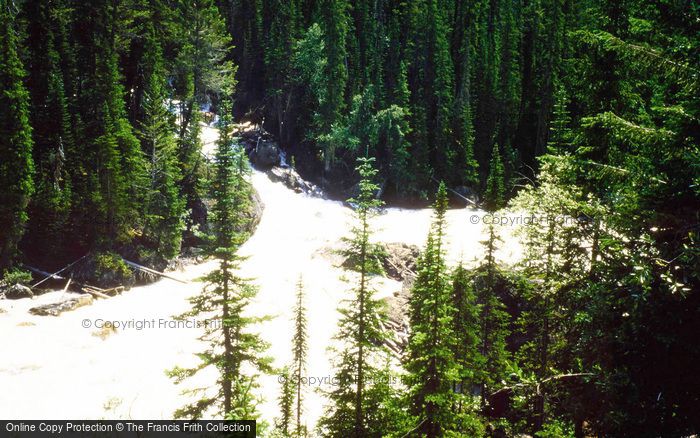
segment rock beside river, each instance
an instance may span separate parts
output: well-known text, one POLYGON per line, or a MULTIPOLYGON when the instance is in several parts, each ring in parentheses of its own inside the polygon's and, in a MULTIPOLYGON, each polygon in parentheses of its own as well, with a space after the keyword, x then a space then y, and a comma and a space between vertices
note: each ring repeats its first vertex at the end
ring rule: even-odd
POLYGON ((92 296, 88 295, 81 295, 76 297, 54 303, 47 304, 35 307, 29 309, 29 313, 40 316, 57 316, 64 312, 76 309, 76 308, 92 304, 93 300, 92 296))
POLYGON ((34 295, 30 288, 26 286, 19 284, 14 284, 12 285, 0 285, 0 296, 3 296, 7 299, 13 299, 32 298, 34 295))

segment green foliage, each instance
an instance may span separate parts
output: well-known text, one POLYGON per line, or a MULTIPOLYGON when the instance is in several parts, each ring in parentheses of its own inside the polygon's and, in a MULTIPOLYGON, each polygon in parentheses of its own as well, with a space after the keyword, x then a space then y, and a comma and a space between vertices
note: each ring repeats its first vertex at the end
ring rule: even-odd
POLYGON ((94 260, 95 265, 94 270, 94 275, 100 284, 108 284, 119 285, 127 283, 132 278, 132 272, 121 257, 117 254, 112 252, 103 252, 95 255, 94 260))
POLYGON ((418 432, 432 437, 439 436, 454 428, 462 420, 460 415, 455 414, 454 407, 460 397, 453 390, 454 382, 460 382, 460 368, 454 354, 455 336, 453 322, 455 310, 451 297, 451 291, 444 253, 445 214, 447 209, 447 197, 445 185, 441 182, 433 209, 434 220, 429 233, 425 250, 417 265, 417 274, 409 303, 411 330, 408 346, 408 359, 405 366, 411 377, 409 389, 410 410, 419 420, 418 432))
POLYGON ((541 430, 535 433, 536 438, 571 438, 575 436, 573 429, 570 424, 555 420, 546 423, 541 430))
POLYGON ((294 386, 295 393, 292 399, 297 402, 293 408, 295 416, 294 429, 294 436, 299 437, 306 436, 306 425, 302 424, 303 386, 303 378, 306 371, 306 363, 308 352, 307 318, 306 314, 304 285, 300 276, 297 286, 296 302, 294 310, 294 335, 292 341, 293 364, 292 375, 294 382, 294 386))
POLYGON ((27 207, 34 188, 33 179, 34 165, 32 157, 32 129, 29 122, 29 95, 23 83, 24 69, 18 54, 18 44, 13 13, 8 4, 3 4, 0 11, 0 20, 4 23, 0 32, 0 52, 2 56, 0 63, 0 107, 3 108, 0 114, 0 227, 3 231, 0 241, 0 273, 10 267, 16 256, 17 244, 23 233, 23 227, 27 220, 27 207))
POLYGON ((142 146, 147 158, 146 169, 150 183, 145 202, 145 213, 144 236, 164 260, 171 259, 179 253, 183 226, 184 203, 176 184, 180 178, 176 154, 176 143, 174 121, 165 106, 166 94, 161 50, 151 28, 152 33, 147 41, 145 58, 151 58, 147 61, 153 68, 145 90, 143 108, 144 116, 139 134, 142 146))
POLYGON ((13 268, 4 272, 2 279, 2 283, 7 285, 20 284, 25 285, 29 284, 32 280, 32 275, 27 271, 15 268, 13 268))
POLYGON ((486 191, 484 195, 485 199, 485 207, 487 211, 494 212, 504 207, 505 203, 505 178, 504 169, 498 146, 499 145, 495 144, 492 153, 491 159, 489 165, 489 173, 486 186, 486 191))
POLYGON ((372 166, 373 158, 358 159, 357 171, 360 175, 359 192, 357 197, 348 201, 354 208, 355 223, 352 227, 350 238, 344 239, 347 246, 345 254, 348 259, 353 260, 352 269, 358 277, 353 296, 340 310, 341 317, 336 338, 343 345, 337 352, 335 377, 338 384, 328 395, 330 403, 324 416, 319 423, 321 434, 328 436, 381 436, 385 431, 378 428, 386 426, 384 422, 376 423, 372 421, 377 406, 383 402, 377 397, 389 395, 386 387, 378 386, 376 378, 381 374, 375 364, 385 348, 381 346, 386 336, 384 329, 386 317, 384 310, 374 295, 371 277, 382 272, 379 246, 370 241, 372 233, 370 221, 382 204, 375 196, 378 186, 372 181, 377 172, 372 166))
POLYGON ((294 393, 294 382, 293 377, 288 367, 285 367, 280 374, 282 381, 281 386, 281 390, 278 401, 279 401, 280 415, 275 424, 277 433, 282 437, 286 437, 290 436, 293 429, 293 411, 295 394, 294 393))
POLYGON ((452 317, 453 329, 455 340, 453 347, 454 356, 459 368, 460 377, 455 383, 455 393, 470 394, 473 386, 479 382, 478 370, 483 369, 483 352, 479 350, 480 338, 480 317, 481 307, 478 302, 468 271, 460 264, 451 275, 451 301, 454 308, 454 313, 452 317))
MULTIPOLYGON (((258 320, 237 317, 256 294, 253 285, 237 275, 237 248, 246 236, 239 232, 250 208, 246 158, 231 138, 230 116, 249 117, 274 133, 300 170, 342 186, 352 178, 356 157, 374 157, 377 173, 364 166, 360 195, 354 202, 360 225, 375 212, 377 187, 367 176, 382 182, 382 195, 404 201, 425 199, 435 179, 455 188, 482 188, 487 211, 501 211, 509 195, 516 195, 508 210, 538 219, 520 228, 525 260, 513 269, 496 261, 502 235, 495 225, 488 226, 483 262, 473 269, 447 270, 438 218, 422 258, 411 307, 408 390, 389 383, 395 364, 381 353, 382 331, 373 321, 380 309, 372 294, 371 278, 380 273, 379 252, 365 226, 355 225, 347 254, 360 281, 338 332, 350 345, 338 355, 338 375, 345 384, 330 396, 332 405, 323 423, 327 434, 478 436, 497 433, 545 436, 691 436, 698 433, 699 377, 691 371, 700 360, 698 218, 700 192, 698 11, 687 2, 594 1, 552 2, 323 0, 153 1, 52 1, 1 2, 0 68, 0 272, 22 261, 51 271, 92 251, 102 278, 122 282, 130 275, 118 254, 160 265, 178 253, 183 225, 190 245, 198 228, 211 234, 202 240, 208 253, 221 261, 192 312, 212 313, 226 322, 203 335, 210 346, 200 357, 219 371, 218 388, 179 413, 189 417, 216 412, 228 417, 256 417, 256 374, 269 369, 258 337, 248 329, 258 320), (202 106, 221 116, 222 144, 211 166, 201 152, 202 106), (211 180, 210 228, 205 222, 206 177, 211 180), (501 412, 491 395, 501 389, 511 395, 501 412), (235 109, 229 101, 237 83, 235 109)), ((198 371, 175 369, 174 376, 182 379, 198 371)), ((23 279, 10 269, 10 280, 23 279)))
POLYGON ((260 372, 268 373, 272 371, 270 358, 264 355, 267 345, 256 332, 251 331, 251 326, 264 321, 265 317, 247 316, 247 308, 256 295, 257 289, 249 280, 238 275, 237 271, 243 258, 235 253, 246 237, 238 231, 245 220, 243 213, 247 210, 250 192, 249 184, 246 180, 249 170, 247 160, 241 147, 232 141, 229 100, 225 100, 219 126, 219 136, 215 161, 215 175, 211 183, 211 196, 214 202, 211 212, 211 234, 208 240, 207 253, 218 260, 219 266, 205 277, 206 284, 201 293, 191 299, 192 309, 181 316, 216 318, 219 324, 207 324, 201 338, 209 347, 199 355, 201 364, 189 369, 176 368, 168 372, 177 384, 209 366, 215 367, 219 376, 216 389, 212 392, 202 388, 185 391, 198 399, 175 412, 177 418, 201 418, 205 415, 218 415, 234 418, 257 419, 257 406, 260 401, 256 393, 258 386, 257 379, 260 372))

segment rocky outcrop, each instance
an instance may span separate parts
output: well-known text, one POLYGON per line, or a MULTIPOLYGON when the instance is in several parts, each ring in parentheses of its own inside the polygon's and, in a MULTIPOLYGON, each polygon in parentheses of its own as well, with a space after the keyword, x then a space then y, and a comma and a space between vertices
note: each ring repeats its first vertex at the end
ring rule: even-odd
POLYGON ((270 179, 274 181, 283 183, 287 187, 298 193, 305 193, 310 195, 322 197, 323 193, 319 187, 305 180, 298 174, 296 170, 290 167, 277 167, 277 166, 270 169, 267 173, 270 179))
POLYGON ((246 220, 242 230, 252 235, 260 221, 261 220, 264 208, 264 204, 260 196, 256 190, 252 187, 251 194, 251 202, 250 206, 248 210, 245 214, 246 220))
POLYGON ((248 157, 252 165, 260 169, 268 169, 274 166, 279 166, 282 161, 281 152, 279 147, 273 136, 259 127, 251 128, 249 127, 237 133, 248 157))
POLYGON ((256 144, 256 145, 251 151, 249 155, 250 162, 256 167, 262 169, 267 169, 274 166, 278 166, 281 162, 280 149, 274 141, 264 140, 260 139, 256 144))
POLYGON ((26 286, 19 284, 14 284, 12 285, 0 285, 0 296, 4 296, 5 299, 13 299, 32 298, 34 295, 30 288, 26 286))
POLYGON ((382 247, 385 253, 385 257, 382 261, 383 266, 387 276, 398 281, 403 281, 410 276, 415 275, 416 266, 420 251, 417 246, 403 243, 383 243, 382 247))
POLYGON ((92 296, 88 295, 82 295, 66 300, 30 308, 29 311, 32 314, 42 316, 57 316, 64 312, 76 309, 76 308, 92 304, 93 300, 92 296))
POLYGON ((391 296, 383 299, 386 308, 388 319, 385 328, 391 335, 385 340, 385 344, 398 358, 402 357, 407 346, 410 329, 408 312, 411 289, 413 285, 414 277, 410 274, 403 282, 401 290, 396 292, 391 296))

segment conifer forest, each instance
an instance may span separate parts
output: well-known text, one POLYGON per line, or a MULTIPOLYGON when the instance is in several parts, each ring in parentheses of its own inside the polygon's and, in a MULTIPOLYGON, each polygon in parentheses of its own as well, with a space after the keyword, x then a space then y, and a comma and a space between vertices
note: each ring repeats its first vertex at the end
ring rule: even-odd
POLYGON ((254 437, 576 437, 700 437, 700 2, 685 0, 0 0, 0 420, 45 419, 256 420, 254 437))

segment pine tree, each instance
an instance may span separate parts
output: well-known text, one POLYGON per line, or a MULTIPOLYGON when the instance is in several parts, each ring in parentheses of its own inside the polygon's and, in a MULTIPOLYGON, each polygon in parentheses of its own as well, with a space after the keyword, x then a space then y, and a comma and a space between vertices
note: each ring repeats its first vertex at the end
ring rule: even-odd
POLYGON ((29 219, 22 247, 27 258, 42 266, 50 266, 61 261, 68 240, 66 235, 72 194, 69 168, 66 155, 75 149, 74 138, 60 61, 61 57, 57 48, 60 44, 60 16, 63 12, 60 4, 35 2, 26 2, 22 12, 27 21, 27 34, 28 70, 27 87, 31 96, 30 119, 33 130, 33 159, 36 168, 35 181, 36 191, 28 207, 29 219))
POLYGON ((281 390, 278 401, 279 401, 280 415, 276 422, 276 432, 278 432, 281 437, 287 437, 292 436, 291 432, 293 428, 294 391, 295 382, 293 376, 288 367, 285 367, 282 371, 280 375, 282 381, 281 386, 281 390))
MULTIPOLYGON (((325 89, 321 100, 317 123, 319 132, 319 139, 327 138, 322 136, 330 134, 335 125, 341 122, 342 112, 345 107, 345 88, 347 79, 346 58, 346 49, 345 44, 348 25, 346 11, 347 5, 346 0, 324 0, 321 10, 321 18, 320 22, 324 40, 324 51, 326 60, 325 71, 325 89)), ((328 172, 335 158, 335 148, 332 142, 322 141, 324 145, 323 155, 324 159, 324 169, 328 172)))
POLYGON ((200 418, 206 414, 223 415, 227 417, 253 419, 257 418, 257 397, 254 391, 258 388, 256 372, 271 372, 271 358, 264 356, 267 345, 258 334, 251 332, 251 327, 266 318, 247 316, 247 309, 257 292, 256 287, 237 273, 243 258, 236 253, 246 236, 238 231, 244 222, 251 189, 246 179, 249 169, 243 149, 231 140, 230 102, 224 100, 219 127, 219 135, 215 163, 215 175, 211 185, 211 195, 214 202, 211 212, 212 233, 208 253, 219 261, 219 266, 204 278, 207 284, 199 295, 191 299, 192 309, 182 317, 191 317, 214 314, 221 323, 207 325, 201 339, 209 343, 210 347, 198 356, 202 359, 202 364, 192 369, 184 369, 177 367, 169 372, 178 384, 207 366, 215 366, 219 372, 218 387, 213 396, 205 396, 175 412, 177 418, 200 418))
MULTIPOLYGON (((465 394, 467 400, 472 391, 472 386, 476 384, 483 366, 483 357, 478 347, 480 343, 479 330, 479 323, 480 309, 469 272, 460 264, 453 272, 451 278, 451 301, 454 308, 453 323, 453 332, 456 338, 453 346, 455 359, 459 367, 460 377, 455 381, 453 390, 457 393, 465 394)), ((462 406, 461 399, 456 408, 459 413, 467 406, 462 406)))
POLYGON ((25 73, 18 52, 18 40, 15 27, 14 15, 9 5, 4 2, 0 5, 0 20, 3 24, 0 30, 0 51, 1 55, 0 68, 0 110, 0 227, 3 231, 0 241, 0 273, 9 268, 17 256, 17 244, 22 236, 27 218, 27 206, 34 190, 33 177, 34 166, 32 156, 32 131, 29 121, 29 95, 23 83, 25 73))
POLYGON ((488 212, 493 213, 497 211, 505 206, 505 177, 504 168, 499 149, 498 144, 495 144, 492 151, 492 154, 489 166, 489 175, 487 179, 486 190, 484 195, 485 201, 485 207, 488 212))
POLYGON ((144 237, 152 244, 151 249, 158 253, 159 263, 172 258, 179 253, 183 223, 184 204, 176 185, 180 177, 175 149, 176 144, 174 120, 165 105, 166 101, 165 77, 161 49, 155 35, 155 30, 151 27, 146 43, 144 59, 152 68, 145 87, 143 109, 144 117, 139 134, 144 152, 147 158, 147 171, 149 178, 149 190, 145 204, 145 214, 144 237))
POLYGON ((294 79, 291 73, 294 59, 292 54, 295 42, 300 36, 300 21, 298 0, 288 1, 272 0, 264 3, 265 16, 269 16, 269 23, 265 23, 267 28, 264 55, 267 86, 267 98, 271 101, 273 108, 271 112, 276 122, 276 133, 282 146, 288 146, 291 138, 291 133, 287 128, 293 128, 293 112, 294 107, 293 96, 294 90, 293 83, 294 79))
POLYGON ((376 373, 376 362, 384 347, 379 347, 385 338, 382 321, 386 318, 378 300, 373 297, 374 291, 371 282, 371 276, 382 272, 381 264, 379 260, 380 248, 370 241, 372 232, 370 222, 376 211, 383 203, 374 197, 379 187, 372 181, 377 172, 372 166, 373 158, 359 158, 357 170, 361 178, 359 186, 360 190, 357 198, 348 200, 354 207, 355 224, 352 229, 352 237, 345 240, 348 246, 345 255, 353 270, 359 276, 353 297, 341 310, 337 339, 345 344, 344 348, 338 352, 336 379, 339 383, 329 395, 331 403, 319 425, 324 434, 328 436, 353 436, 357 437, 381 435, 382 431, 375 430, 375 425, 368 421, 372 414, 370 409, 372 378, 376 373))
POLYGON ((447 195, 445 185, 441 183, 433 209, 434 219, 429 233, 425 250, 417 266, 418 274, 415 281, 409 303, 411 329, 408 347, 408 360, 406 368, 410 375, 409 395, 411 412, 419 419, 418 433, 431 437, 441 436, 447 431, 451 430, 458 420, 452 408, 456 405, 457 397, 453 390, 453 383, 459 380, 459 367, 453 354, 455 338, 453 328, 453 319, 455 312, 450 296, 450 290, 444 252, 445 214, 447 210, 447 195))
MULTIPOLYGON (((521 314, 521 324, 528 334, 529 340, 520 350, 521 362, 525 369, 533 373, 538 381, 548 378, 566 363, 558 361, 563 358, 558 352, 567 345, 564 333, 568 330, 567 321, 572 310, 567 294, 571 286, 587 275, 588 255, 579 243, 581 238, 580 227, 566 221, 581 209, 582 192, 571 180, 571 160, 552 157, 542 160, 542 167, 538 177, 539 183, 538 187, 528 187, 519 193, 514 202, 515 209, 526 209, 536 218, 520 230, 524 238, 525 256, 521 266, 523 274, 538 284, 527 296, 527 310, 521 314)), ((540 393, 535 397, 533 405, 533 430, 539 432, 545 423, 548 412, 546 393, 540 393)))
MULTIPOLYGON (((509 318, 502 301, 503 291, 501 287, 504 283, 503 276, 498 268, 495 254, 498 244, 501 240, 492 216, 492 220, 488 223, 488 238, 481 242, 486 252, 484 261, 472 280, 475 288, 477 301, 480 305, 479 320, 479 351, 483 361, 478 380, 480 387, 482 405, 486 403, 488 392, 493 390, 495 385, 500 383, 505 372, 507 355, 506 346, 506 338, 509 328, 509 318)), ((504 171, 497 144, 494 146, 490 163, 485 196, 485 202, 486 210, 492 215, 505 206, 504 171)))
POLYGON ((296 404, 294 407, 295 421, 294 433, 296 437, 301 437, 306 436, 306 429, 301 420, 303 399, 302 388, 302 384, 304 373, 306 370, 306 360, 308 351, 306 307, 304 303, 305 299, 304 286, 300 275, 297 285, 296 303, 294 310, 294 335, 292 340, 293 348, 293 367, 292 372, 294 381, 296 404))
MULTIPOLYGON (((223 95, 234 92, 236 67, 227 57, 231 44, 231 37, 226 31, 226 24, 213 0, 205 0, 196 2, 181 2, 177 10, 177 32, 176 37, 181 43, 174 64, 174 97, 179 101, 177 111, 179 115, 178 152, 181 179, 178 183, 180 190, 186 201, 186 208, 191 212, 201 208, 203 160, 201 154, 201 144, 199 139, 201 115, 200 106, 211 103, 210 96, 223 95)), ((195 225, 204 225, 192 215, 186 223, 188 232, 192 232, 195 225)))

